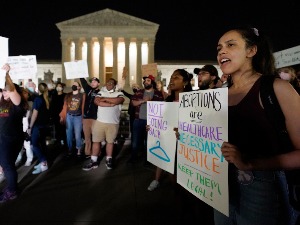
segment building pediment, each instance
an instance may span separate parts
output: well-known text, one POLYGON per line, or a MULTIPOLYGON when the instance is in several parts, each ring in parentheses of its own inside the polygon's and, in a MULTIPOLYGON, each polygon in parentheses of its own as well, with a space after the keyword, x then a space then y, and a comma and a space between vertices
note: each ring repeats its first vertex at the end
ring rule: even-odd
POLYGON ((159 25, 155 23, 148 21, 135 17, 116 11, 109 9, 105 9, 96 12, 78 17, 65 21, 56 24, 59 29, 62 30, 62 28, 69 27, 83 27, 81 26, 88 27, 88 26, 95 27, 145 27, 150 26, 158 28, 159 25))

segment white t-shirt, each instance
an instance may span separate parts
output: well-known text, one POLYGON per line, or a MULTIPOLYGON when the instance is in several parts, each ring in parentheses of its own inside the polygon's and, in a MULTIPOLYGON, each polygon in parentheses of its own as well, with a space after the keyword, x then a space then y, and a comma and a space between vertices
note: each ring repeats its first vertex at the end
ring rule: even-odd
MULTIPOLYGON (((106 123, 119 124, 120 120, 120 116, 122 107, 122 104, 121 104, 110 107, 106 107, 98 106, 97 116, 97 120, 103 123, 106 123)), ((100 90, 102 91, 99 91, 95 98, 99 97, 114 98, 119 97, 123 97, 124 99, 124 95, 122 92, 114 91, 100 90)))

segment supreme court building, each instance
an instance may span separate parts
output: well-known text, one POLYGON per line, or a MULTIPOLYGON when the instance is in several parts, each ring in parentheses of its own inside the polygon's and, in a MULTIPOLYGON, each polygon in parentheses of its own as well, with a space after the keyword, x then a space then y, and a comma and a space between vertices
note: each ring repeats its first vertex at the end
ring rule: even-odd
MULTIPOLYGON (((156 63, 157 65, 157 80, 163 80, 165 91, 170 78, 175 69, 184 68, 189 72, 193 74, 194 68, 200 68, 207 64, 213 64, 218 69, 220 77, 222 73, 217 63, 209 61, 198 61, 194 62, 188 61, 155 61, 154 56, 155 39, 160 24, 158 24, 128 15, 120 12, 109 9, 106 9, 57 23, 56 25, 60 32, 60 38, 62 46, 62 57, 61 62, 38 62, 37 79, 33 79, 36 83, 47 80, 60 81, 65 83, 67 87, 71 87, 73 80, 67 80, 64 69, 64 62, 68 62, 78 60, 87 60, 89 77, 99 77, 102 86, 111 76, 118 81, 118 86, 123 88, 131 93, 131 84, 138 83, 142 88, 142 65, 156 63), (122 79, 124 67, 128 72, 125 80, 122 79)), ((193 89, 198 89, 196 74, 195 76, 193 89)))
MULTIPOLYGON (((103 84, 111 77, 117 80, 121 80, 124 66, 128 71, 128 75, 126 79, 126 86, 134 82, 142 85, 142 76, 141 65, 154 62, 154 47, 156 34, 160 25, 109 9, 105 9, 89 14, 85 15, 65 21, 57 23, 56 25, 60 31, 60 37, 62 45, 62 63, 77 60, 87 60, 89 75, 91 77, 98 77, 103 84)), ((64 69, 62 67, 62 81, 69 85, 70 81, 66 80, 64 69)))

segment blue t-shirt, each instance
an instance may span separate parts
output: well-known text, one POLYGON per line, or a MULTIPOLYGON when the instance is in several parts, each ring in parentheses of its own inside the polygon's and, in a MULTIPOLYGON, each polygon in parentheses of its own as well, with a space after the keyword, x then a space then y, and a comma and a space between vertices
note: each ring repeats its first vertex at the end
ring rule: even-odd
POLYGON ((38 111, 38 115, 36 120, 34 124, 34 125, 45 126, 43 125, 48 125, 50 122, 50 110, 47 108, 46 103, 46 102, 41 94, 34 99, 33 106, 33 110, 36 109, 34 110, 38 111))

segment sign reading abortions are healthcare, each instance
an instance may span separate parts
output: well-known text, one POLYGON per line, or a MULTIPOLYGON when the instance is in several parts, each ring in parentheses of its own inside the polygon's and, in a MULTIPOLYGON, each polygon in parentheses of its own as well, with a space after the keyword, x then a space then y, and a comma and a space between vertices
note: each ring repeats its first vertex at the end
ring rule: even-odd
POLYGON ((147 101, 147 124, 150 128, 148 132, 147 149, 147 160, 153 164, 174 175, 175 159, 176 148, 177 140, 175 134, 174 128, 178 128, 178 110, 179 102, 149 101, 147 101))
POLYGON ((228 179, 228 164, 222 155, 221 150, 221 146, 224 141, 228 141, 228 88, 213 89, 180 93, 179 98, 179 118, 178 131, 180 135, 177 148, 177 182, 194 195, 222 213, 228 217, 229 214, 228 179))

